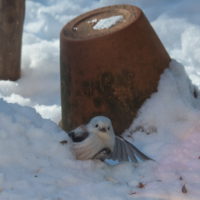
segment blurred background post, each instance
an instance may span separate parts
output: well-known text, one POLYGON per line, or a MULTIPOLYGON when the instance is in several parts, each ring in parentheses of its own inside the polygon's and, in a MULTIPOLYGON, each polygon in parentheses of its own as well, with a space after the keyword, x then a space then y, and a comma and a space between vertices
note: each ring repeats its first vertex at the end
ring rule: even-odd
POLYGON ((24 21, 25 9, 25 0, 0 0, 0 79, 7 80, 16 80, 20 78, 21 53, 22 39, 23 25, 24 21))

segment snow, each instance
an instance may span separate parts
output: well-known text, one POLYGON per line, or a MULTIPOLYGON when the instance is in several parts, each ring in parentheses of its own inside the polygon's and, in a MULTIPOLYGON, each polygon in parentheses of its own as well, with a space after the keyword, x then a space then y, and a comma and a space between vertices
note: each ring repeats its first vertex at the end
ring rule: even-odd
POLYGON ((90 200, 107 199, 126 200, 130 199, 143 200, 199 200, 200 192, 200 99, 199 89, 200 85, 200 4, 198 0, 161 1, 151 0, 107 0, 78 0, 74 1, 62 0, 26 0, 26 18, 23 39, 22 64, 22 77, 18 82, 0 81, 0 200, 70 200, 79 199, 90 200), (66 133, 61 130, 57 125, 60 119, 59 46, 59 33, 63 25, 72 18, 82 13, 95 8, 116 3, 127 3, 134 4, 142 8, 173 60, 162 75, 158 87, 158 91, 151 96, 144 104, 140 110, 138 116, 124 135, 127 139, 148 155, 153 158, 155 162, 150 161, 137 164, 129 163, 122 163, 114 165, 93 161, 79 161, 75 160, 70 148, 70 141, 66 133), (64 140, 69 142, 59 143, 64 140))
POLYGON ((90 23, 88 24, 93 23, 91 24, 96 23, 99 21, 95 18, 93 19, 88 21, 87 23, 90 23))
POLYGON ((93 27, 94 30, 97 30, 108 29, 114 26, 118 23, 122 21, 123 20, 123 16, 121 15, 117 15, 119 16, 114 16, 106 18, 100 19, 93 27))

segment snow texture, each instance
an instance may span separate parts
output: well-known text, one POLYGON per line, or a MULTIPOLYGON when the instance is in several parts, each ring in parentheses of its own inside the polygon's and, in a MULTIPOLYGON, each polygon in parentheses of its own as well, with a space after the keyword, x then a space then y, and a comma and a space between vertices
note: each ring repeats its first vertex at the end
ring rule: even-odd
POLYGON ((97 30, 108 29, 114 26, 118 23, 122 21, 123 20, 123 16, 121 15, 117 15, 119 16, 114 16, 106 18, 100 19, 93 27, 93 29, 97 30))
POLYGON ((199 200, 200 192, 200 97, 199 89, 200 85, 200 4, 198 0, 161 1, 151 0, 92 0, 78 0, 74 1, 64 0, 26 0, 26 18, 23 39, 22 66, 22 77, 18 82, 0 81, 0 200, 73 200, 77 199, 90 200, 127 200, 131 199, 142 200, 199 200), (62 27, 72 18, 86 11, 103 6, 119 3, 129 3, 139 6, 144 12, 160 38, 173 60, 170 65, 161 76, 157 91, 146 101, 139 111, 138 115, 124 135, 130 141, 146 154, 156 160, 135 164, 129 163, 109 164, 93 161, 79 161, 75 160, 70 148, 70 140, 65 132, 58 127, 57 123, 60 119, 59 46, 59 33, 62 27))

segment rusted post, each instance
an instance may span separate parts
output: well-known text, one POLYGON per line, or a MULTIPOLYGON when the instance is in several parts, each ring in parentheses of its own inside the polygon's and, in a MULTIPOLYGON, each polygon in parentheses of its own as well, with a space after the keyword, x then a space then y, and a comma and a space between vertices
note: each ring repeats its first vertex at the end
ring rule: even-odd
POLYGON ((143 13, 140 9, 134 6, 126 5, 116 5, 102 8, 86 13, 76 18, 67 24, 61 31, 60 50, 61 58, 61 89, 62 111, 62 128, 67 131, 83 123, 85 123, 92 117, 99 115, 104 115, 112 119, 115 130, 119 133, 128 128, 140 107, 149 96, 156 90, 160 75, 164 69, 168 67, 170 60, 169 56, 156 34, 143 13), (108 28, 109 21, 113 20, 115 16, 117 21, 108 28), (101 19, 108 23, 103 24, 101 19))
POLYGON ((7 80, 17 80, 20 76, 21 53, 22 34, 25 10, 25 0, 0 0, 0 79, 7 80))

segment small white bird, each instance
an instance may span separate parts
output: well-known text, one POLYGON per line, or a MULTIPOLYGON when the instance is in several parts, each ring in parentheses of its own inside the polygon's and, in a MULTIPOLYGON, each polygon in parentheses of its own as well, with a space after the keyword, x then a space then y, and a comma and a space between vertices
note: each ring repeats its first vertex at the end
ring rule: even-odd
POLYGON ((133 145, 126 140, 120 137, 115 135, 114 132, 111 121, 109 118, 102 116, 98 116, 91 119, 87 125, 82 125, 68 133, 68 134, 72 140, 72 150, 78 160, 82 160, 97 159, 104 161, 105 159, 109 159, 121 161, 130 161, 137 162, 139 157, 139 160, 153 160, 147 156, 140 151, 133 145))

